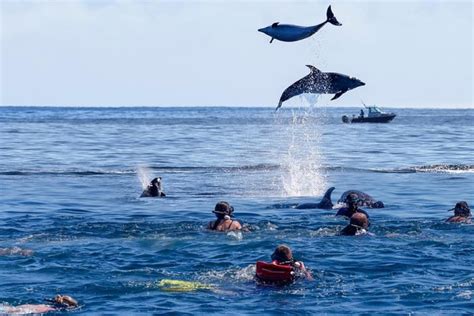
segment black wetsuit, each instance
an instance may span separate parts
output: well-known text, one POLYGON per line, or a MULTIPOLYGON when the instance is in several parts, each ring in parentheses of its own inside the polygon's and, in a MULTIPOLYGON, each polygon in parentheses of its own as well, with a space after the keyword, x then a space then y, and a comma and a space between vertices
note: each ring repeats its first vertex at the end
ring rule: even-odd
POLYGON ((353 225, 348 225, 343 229, 341 230, 339 234, 345 236, 355 236, 358 232, 361 229, 353 225))
POLYGON ((349 218, 354 214, 357 212, 365 214, 367 217, 368 219, 369 217, 369 216, 367 212, 359 208, 357 208, 354 210, 352 210, 347 207, 342 207, 344 208, 340 208, 336 214, 336 216, 344 216, 349 218))

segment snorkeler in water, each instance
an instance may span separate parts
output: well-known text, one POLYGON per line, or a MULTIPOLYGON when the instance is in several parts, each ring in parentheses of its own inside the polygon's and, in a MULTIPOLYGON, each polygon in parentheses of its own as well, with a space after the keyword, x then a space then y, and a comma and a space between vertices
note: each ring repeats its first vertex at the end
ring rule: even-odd
POLYGON ((466 201, 461 201, 456 203, 455 207, 449 210, 450 211, 454 211, 454 215, 450 217, 446 220, 446 222, 465 223, 471 223, 471 212, 469 206, 466 201))
POLYGON ((296 277, 304 277, 310 280, 313 279, 311 274, 306 268, 303 262, 295 260, 293 256, 292 251, 287 245, 279 245, 275 250, 271 256, 272 262, 279 265, 288 265, 292 266, 294 272, 296 277))
POLYGON ((343 228, 339 234, 345 236, 353 236, 367 234, 369 223, 368 217, 363 213, 359 212, 356 212, 351 216, 349 225, 347 225, 344 229, 343 228))
POLYGON ((70 310, 79 306, 78 302, 70 296, 66 295, 56 295, 54 298, 45 300, 50 304, 25 304, 16 306, 6 305, 0 305, 0 314, 43 314, 49 312, 70 310))
POLYGON ((336 214, 336 216, 344 216, 348 218, 350 218, 356 213, 361 213, 365 214, 368 219, 370 217, 369 216, 367 212, 362 209, 361 210, 358 206, 358 202, 359 200, 357 195, 355 194, 349 194, 346 199, 345 202, 347 205, 347 207, 340 208, 336 214))
POLYGON ((162 186, 161 177, 156 177, 158 178, 154 178, 143 192, 141 196, 139 197, 165 197, 166 195, 162 190, 162 186))
POLYGON ((242 226, 239 221, 232 219, 233 215, 234 209, 228 202, 222 201, 217 203, 213 212, 216 216, 218 218, 214 221, 209 222, 207 228, 211 230, 220 231, 228 231, 241 230, 242 226))

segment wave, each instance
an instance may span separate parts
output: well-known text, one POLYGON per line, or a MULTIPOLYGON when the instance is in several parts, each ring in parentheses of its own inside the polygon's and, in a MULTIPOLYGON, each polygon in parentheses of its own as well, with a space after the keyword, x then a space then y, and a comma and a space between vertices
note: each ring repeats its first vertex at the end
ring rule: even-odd
MULTIPOLYGON (((474 173, 474 165, 452 164, 434 164, 427 165, 393 168, 380 168, 370 169, 340 166, 331 166, 321 167, 317 170, 324 172, 353 172, 396 173, 449 173, 453 174, 474 173)), ((232 167, 218 166, 173 166, 147 167, 157 173, 229 173, 252 172, 265 172, 284 169, 287 167, 276 164, 257 164, 255 165, 231 166, 232 167)), ((0 175, 15 176, 48 175, 58 176, 63 175, 89 176, 112 175, 128 175, 137 174, 138 169, 106 170, 107 169, 93 170, 78 170, 72 169, 70 170, 12 170, 0 171, 0 175)))
MULTIPOLYGON (((242 172, 249 171, 247 172, 269 171, 279 169, 280 165, 270 164, 258 164, 254 165, 249 165, 225 167, 213 166, 148 166, 147 168, 155 172, 170 173, 211 173, 215 172, 232 173, 242 172)), ((137 173, 140 169, 135 169, 109 170, 105 169, 93 170, 80 170, 72 169, 70 170, 10 170, 0 171, 0 175, 20 176, 39 175, 70 175, 85 176, 108 175, 119 175, 123 174, 128 175, 137 173)))
POLYGON ((398 168, 386 170, 377 170, 377 172, 394 173, 474 173, 474 165, 452 164, 433 164, 431 165, 414 166, 412 167, 398 168))

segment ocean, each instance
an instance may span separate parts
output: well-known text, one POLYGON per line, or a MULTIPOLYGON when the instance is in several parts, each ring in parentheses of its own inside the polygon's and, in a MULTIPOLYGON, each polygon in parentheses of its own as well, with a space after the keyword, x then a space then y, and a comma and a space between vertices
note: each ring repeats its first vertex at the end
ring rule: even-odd
POLYGON ((13 305, 42 303, 44 299, 59 293, 75 296, 81 306, 70 314, 218 314, 298 314, 411 315, 432 314, 471 315, 474 311, 474 225, 444 223, 455 203, 463 200, 474 206, 474 109, 385 109, 397 113, 397 117, 389 124, 343 124, 340 116, 358 114, 359 108, 284 108, 276 114, 272 108, 204 107, 172 108, 140 108, 0 107, 0 303, 13 305), (347 219, 334 217, 335 210, 296 210, 291 205, 304 202, 317 202, 330 186, 336 187, 332 199, 335 204, 344 191, 354 189, 363 191, 384 202, 385 209, 365 209, 370 215, 372 236, 343 237, 336 234, 347 224, 347 219), (286 243, 313 273, 315 281, 299 280, 288 287, 258 285, 254 279, 256 260, 269 260, 275 246, 286 243), (207 223, 215 218, 212 211, 221 199, 235 206, 235 217, 251 229, 242 233, 217 233, 206 230, 207 223), (163 278, 212 284, 213 289, 184 292, 165 291, 158 284, 163 278), (161 176, 167 197, 162 199, 140 198, 143 184, 157 176, 161 176))

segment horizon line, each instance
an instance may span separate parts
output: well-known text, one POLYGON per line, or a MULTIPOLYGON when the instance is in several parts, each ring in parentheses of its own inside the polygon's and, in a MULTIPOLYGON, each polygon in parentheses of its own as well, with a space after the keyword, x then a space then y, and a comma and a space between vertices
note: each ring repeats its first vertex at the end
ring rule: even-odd
MULTIPOLYGON (((35 108, 33 107, 42 108, 264 108, 275 109, 275 106, 269 106, 261 105, 257 106, 253 105, 0 105, 0 108, 35 108)), ((447 107, 441 106, 383 106, 374 104, 370 104, 370 106, 376 106, 382 108, 407 109, 446 109, 444 110, 454 109, 458 110, 465 109, 474 109, 473 105, 468 106, 464 105, 456 105, 447 107)), ((328 108, 359 108, 364 106, 362 105, 316 105, 313 107, 328 108)), ((310 108, 312 106, 287 106, 282 109, 298 109, 304 107, 310 108)))

